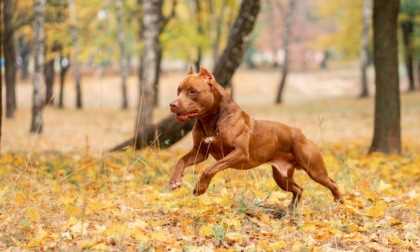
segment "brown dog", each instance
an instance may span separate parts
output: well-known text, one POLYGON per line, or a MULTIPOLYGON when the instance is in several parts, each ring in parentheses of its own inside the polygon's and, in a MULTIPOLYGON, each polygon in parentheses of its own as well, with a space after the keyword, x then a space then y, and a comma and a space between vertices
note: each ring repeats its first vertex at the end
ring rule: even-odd
POLYGON ((290 207, 296 206, 300 201, 303 189, 293 180, 294 169, 304 169, 313 180, 330 189, 335 199, 342 202, 342 198, 334 180, 329 177, 320 152, 316 145, 302 134, 301 130, 278 122, 259 120, 254 120, 236 104, 225 90, 205 68, 201 68, 199 73, 195 74, 190 66, 189 72, 178 88, 178 97, 170 104, 171 112, 175 113, 177 121, 184 122, 195 117, 196 121, 192 132, 194 143, 192 150, 180 159, 177 163, 169 185, 172 190, 181 187, 183 174, 186 167, 202 162, 211 154, 217 161, 203 171, 194 189, 194 195, 202 195, 207 189, 213 176, 220 171, 229 168, 243 170, 250 169, 267 162, 272 165, 273 176, 278 186, 294 195, 290 207))

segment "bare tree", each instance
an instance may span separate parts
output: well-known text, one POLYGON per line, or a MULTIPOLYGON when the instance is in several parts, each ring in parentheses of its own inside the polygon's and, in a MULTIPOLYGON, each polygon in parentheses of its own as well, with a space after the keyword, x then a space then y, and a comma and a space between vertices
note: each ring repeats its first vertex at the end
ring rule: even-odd
POLYGON ((218 10, 215 9, 215 1, 211 0, 207 0, 207 4, 209 7, 209 12, 211 15, 210 19, 212 24, 215 26, 215 36, 212 42, 212 58, 214 63, 214 67, 216 66, 219 55, 221 41, 222 35, 222 29, 224 21, 225 15, 225 11, 227 4, 227 0, 223 0, 220 5, 220 9, 218 10))
MULTIPOLYGON (((202 9, 201 5, 200 0, 196 0, 194 1, 195 5, 195 12, 196 18, 197 32, 199 35, 200 36, 204 36, 204 31, 202 17, 202 9)), ((202 46, 203 45, 199 44, 197 46, 197 57, 194 63, 196 70, 198 71, 200 68, 202 57, 202 46)))
POLYGON ((369 63, 369 57, 368 59, 369 51, 369 32, 371 23, 372 13, 372 0, 364 0, 363 9, 362 31, 361 40, 361 50, 360 54, 361 72, 361 89, 360 98, 367 97, 368 95, 368 89, 367 70, 369 63))
POLYGON ((375 80, 376 91, 375 100, 374 133, 372 143, 369 152, 381 152, 387 154, 399 154, 401 150, 400 93, 399 88, 398 61, 397 21, 400 0, 374 0, 373 15, 374 46, 375 80))
POLYGON ((42 133, 42 129, 43 107, 44 103, 42 91, 43 91, 44 75, 44 41, 45 37, 44 32, 45 6, 46 0, 35 0, 35 15, 33 24, 34 38, 34 50, 35 66, 33 82, 33 91, 32 114, 32 120, 31 125, 30 132, 35 133, 42 133))
POLYGON ((135 144, 140 148, 146 147, 151 139, 148 139, 147 130, 152 124, 153 117, 154 89, 159 52, 159 42, 158 38, 159 34, 159 28, 160 8, 161 0, 143 0, 143 7, 144 11, 143 22, 144 26, 143 31, 144 45, 142 61, 143 66, 140 78, 140 101, 138 111, 138 117, 136 129, 140 140, 135 144))
MULTIPOLYGON (((416 19, 420 13, 420 2, 417 0, 401 0, 400 9, 400 22, 402 34, 403 42, 404 54, 404 60, 407 71, 407 73, 409 84, 408 91, 415 91, 416 87, 415 86, 414 72, 416 55, 415 54, 415 48, 416 40, 418 37, 416 34, 416 19)), ((418 65, 418 70, 420 70, 420 65, 418 65)))
POLYGON ((64 96, 64 85, 66 73, 70 66, 69 56, 67 55, 68 56, 63 55, 63 50, 61 46, 60 51, 60 59, 59 57, 60 63, 60 81, 59 98, 59 102, 58 106, 60 109, 64 108, 64 100, 63 102, 64 96))
MULTIPOLYGON (((55 57, 52 57, 47 60, 46 61, 44 66, 45 82, 46 89, 45 94, 45 103, 48 105, 53 105, 54 103, 54 98, 53 91, 54 83, 55 71, 54 67, 55 63, 55 57)), ((61 44, 60 46, 57 42, 55 42, 51 49, 51 53, 58 52, 61 48, 61 44)))
MULTIPOLYGON (((234 73, 240 64, 245 50, 249 41, 251 33, 257 18, 260 8, 260 0, 243 0, 237 17, 230 31, 228 43, 217 63, 213 73, 219 84, 226 87, 230 81, 234 73)), ((193 128, 194 121, 190 120, 184 123, 180 123, 176 121, 175 116, 169 115, 158 123, 159 124, 153 125, 149 124, 146 129, 147 139, 151 139, 154 140, 156 135, 158 135, 157 142, 161 148, 167 148, 181 139, 193 128)), ((143 141, 141 134, 136 134, 134 137, 112 148, 111 151, 118 151, 130 146, 140 147, 137 143, 143 141)))
POLYGON ((13 13, 15 6, 15 1, 11 0, 3 0, 3 9, 4 37, 4 45, 3 49, 5 60, 5 73, 6 95, 6 118, 14 118, 16 107, 16 94, 15 90, 16 84, 16 52, 15 45, 14 36, 16 29, 15 25, 13 23, 13 13))
MULTIPOLYGON (((3 110, 3 74, 2 67, 0 67, 0 155, 1 155, 2 137, 2 128, 3 110)), ((3 43, 1 43, 2 40, 3 42, 3 32, 0 32, 0 55, 0 59, 3 58, 3 43)), ((3 8, 3 6, 1 2, 0 4, 0 8, 3 8)), ((2 27, 0 27, 0 31, 2 31, 2 27)))
POLYGON ((128 62, 126 52, 125 41, 125 37, 123 25, 123 19, 122 0, 116 0, 115 3, 116 15, 117 21, 118 41, 120 49, 120 62, 121 80, 122 102, 122 109, 127 109, 128 107, 127 88, 128 66, 128 62))
POLYGON ((29 43, 25 37, 23 36, 22 35, 19 39, 19 53, 22 61, 21 64, 21 79, 23 80, 27 80, 29 76, 29 68, 28 70, 29 64, 29 58, 31 51, 31 47, 29 43))
POLYGON ((286 84, 286 79, 288 74, 289 66, 289 46, 291 38, 291 30, 295 16, 296 11, 297 7, 297 1, 299 0, 289 0, 288 3, 288 11, 285 17, 285 23, 283 38, 284 61, 281 70, 281 78, 277 95, 275 103, 278 104, 282 103, 282 101, 283 91, 286 84))
POLYGON ((81 79, 81 66, 79 60, 78 62, 79 47, 78 36, 77 23, 76 0, 69 0, 70 23, 70 28, 72 40, 72 63, 73 73, 75 81, 76 87, 76 108, 81 109, 82 107, 82 102, 81 79))

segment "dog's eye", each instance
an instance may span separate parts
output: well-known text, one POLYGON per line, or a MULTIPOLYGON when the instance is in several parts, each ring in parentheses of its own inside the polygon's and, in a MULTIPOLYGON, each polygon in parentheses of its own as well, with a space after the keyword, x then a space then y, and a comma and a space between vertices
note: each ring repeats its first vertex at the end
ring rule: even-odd
POLYGON ((189 89, 188 92, 190 95, 196 95, 194 94, 198 93, 198 91, 194 89, 189 89))

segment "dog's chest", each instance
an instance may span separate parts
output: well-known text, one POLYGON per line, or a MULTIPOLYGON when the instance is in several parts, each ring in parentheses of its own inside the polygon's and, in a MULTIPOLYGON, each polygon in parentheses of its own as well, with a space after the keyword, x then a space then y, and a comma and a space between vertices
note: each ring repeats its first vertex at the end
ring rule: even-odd
POLYGON ((203 141, 205 142, 203 143, 210 144, 215 140, 215 137, 213 136, 208 136, 210 137, 205 137, 203 141))
POLYGON ((223 142, 218 134, 215 134, 217 135, 203 137, 202 142, 202 148, 206 153, 210 154, 217 160, 218 160, 230 153, 231 149, 227 144, 223 144, 223 142))

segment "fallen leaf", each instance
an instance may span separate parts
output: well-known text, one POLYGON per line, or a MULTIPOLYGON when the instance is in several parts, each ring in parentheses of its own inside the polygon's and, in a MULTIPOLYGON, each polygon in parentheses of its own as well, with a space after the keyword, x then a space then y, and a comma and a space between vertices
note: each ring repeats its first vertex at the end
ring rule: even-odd
POLYGON ((243 241, 243 235, 240 233, 233 232, 230 232, 226 233, 225 237, 227 241, 233 242, 240 243, 243 241))
POLYGON ((385 215, 385 210, 387 206, 387 203, 384 201, 378 201, 373 205, 367 208, 366 211, 366 215, 373 218, 383 218, 385 215))

